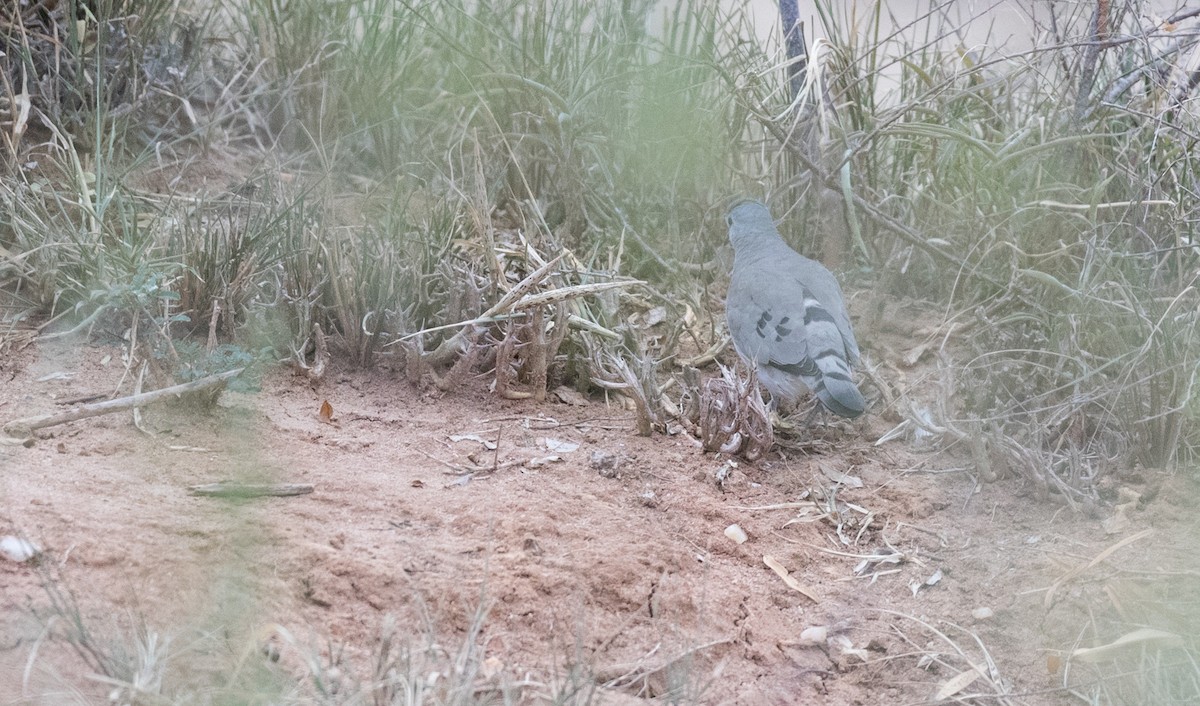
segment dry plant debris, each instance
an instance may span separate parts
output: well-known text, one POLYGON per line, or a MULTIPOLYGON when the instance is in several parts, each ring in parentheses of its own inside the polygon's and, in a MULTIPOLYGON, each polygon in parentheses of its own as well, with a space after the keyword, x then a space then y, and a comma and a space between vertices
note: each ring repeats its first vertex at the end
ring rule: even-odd
POLYGON ((762 559, 764 564, 777 574, 788 587, 802 594, 815 603, 820 603, 820 601, 812 590, 797 580, 781 562, 771 555, 763 555, 762 559))
POLYGON ((738 376, 735 369, 720 366, 721 377, 709 379, 704 386, 699 405, 699 422, 700 438, 706 450, 742 456, 751 461, 761 458, 775 442, 770 413, 763 400, 753 372, 746 380, 738 376))
POLYGON ((311 484, 285 483, 275 483, 269 484, 223 481, 221 482, 188 486, 189 494, 200 496, 237 498, 270 497, 285 497, 311 494, 315 487, 311 484))

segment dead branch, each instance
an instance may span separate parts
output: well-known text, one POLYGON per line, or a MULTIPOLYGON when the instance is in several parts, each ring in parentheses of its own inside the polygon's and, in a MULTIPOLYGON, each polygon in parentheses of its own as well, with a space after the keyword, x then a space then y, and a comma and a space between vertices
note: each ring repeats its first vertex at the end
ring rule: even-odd
POLYGON ((243 372, 245 368, 238 368, 190 382, 154 391, 82 406, 68 411, 13 420, 2 426, 5 433, 29 435, 34 430, 139 407, 218 386, 243 372))
POLYGON ((282 497, 309 494, 314 491, 314 486, 310 484, 283 483, 279 484, 248 484, 224 481, 215 483, 187 486, 188 494, 199 496, 220 497, 260 497, 267 496, 282 497))

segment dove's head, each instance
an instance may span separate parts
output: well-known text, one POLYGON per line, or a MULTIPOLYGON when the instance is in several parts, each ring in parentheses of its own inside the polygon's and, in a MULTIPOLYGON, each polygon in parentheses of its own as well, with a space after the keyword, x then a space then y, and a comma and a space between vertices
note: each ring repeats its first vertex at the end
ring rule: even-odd
POLYGON ((734 203, 728 211, 726 217, 726 221, 729 228, 729 239, 736 252, 744 246, 761 239, 770 238, 779 238, 778 233, 768 208, 761 202, 749 199, 743 199, 734 203))

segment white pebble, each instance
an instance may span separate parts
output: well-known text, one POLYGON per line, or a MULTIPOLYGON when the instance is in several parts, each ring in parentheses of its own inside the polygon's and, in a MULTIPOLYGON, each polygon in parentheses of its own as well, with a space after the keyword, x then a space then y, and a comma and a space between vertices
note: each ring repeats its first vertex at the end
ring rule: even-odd
POLYGON ((38 555, 42 551, 38 546, 24 539, 9 535, 0 539, 0 554, 3 554, 5 558, 15 562, 24 562, 38 555))
POLYGON ((730 524, 724 531, 725 536, 738 544, 742 544, 748 540, 748 535, 738 524, 730 524))

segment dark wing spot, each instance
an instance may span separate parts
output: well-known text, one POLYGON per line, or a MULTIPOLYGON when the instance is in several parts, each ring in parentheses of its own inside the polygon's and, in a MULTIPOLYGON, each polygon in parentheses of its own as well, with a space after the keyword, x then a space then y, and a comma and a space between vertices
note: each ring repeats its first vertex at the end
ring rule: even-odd
POLYGON ((805 305, 804 324, 807 326, 814 322, 819 321, 833 323, 836 325, 830 313, 823 307, 812 293, 807 287, 802 287, 802 293, 805 305))
POLYGON ((783 316, 775 327, 776 336, 775 341, 780 342, 792 333, 793 328, 786 326, 790 322, 790 317, 786 316, 783 316))
POLYGON ((818 306, 810 306, 805 309, 805 315, 804 322, 806 326, 814 322, 818 321, 831 323, 835 323, 834 320, 827 310, 818 306))
POLYGON ((769 311, 764 310, 761 314, 756 325, 756 333, 762 338, 766 338, 767 336, 766 330, 770 321, 771 321, 772 317, 769 311))
POLYGON ((812 359, 806 358, 798 363, 790 364, 780 364, 772 361, 767 363, 767 366, 781 371, 790 375, 805 376, 811 377, 819 374, 819 370, 815 362, 812 359))

